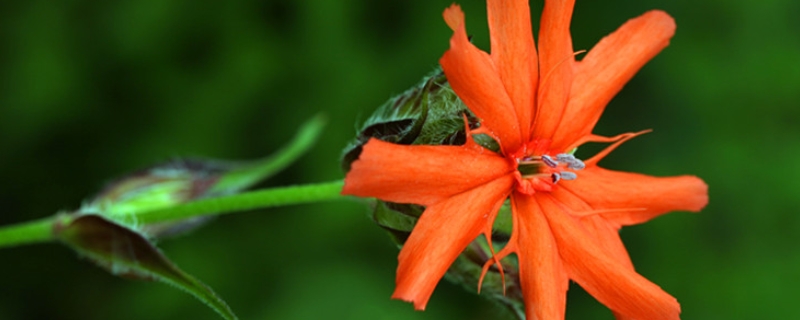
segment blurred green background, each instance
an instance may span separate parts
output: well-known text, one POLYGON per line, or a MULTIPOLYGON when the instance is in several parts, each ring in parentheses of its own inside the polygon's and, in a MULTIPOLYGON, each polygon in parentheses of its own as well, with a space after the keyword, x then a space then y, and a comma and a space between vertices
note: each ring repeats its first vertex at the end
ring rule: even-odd
MULTIPOLYGON (((322 111, 330 118, 325 135, 310 154, 264 186, 340 180, 338 157, 360 121, 393 94, 402 92, 435 67, 452 34, 441 19, 441 11, 453 1, 283 0, 243 1, 31 1, 0 2, 0 226, 42 217, 63 209, 73 209, 114 177, 154 163, 185 155, 233 159, 256 158, 270 153, 283 144, 303 121, 322 111)), ((574 49, 587 49, 627 20, 655 7, 666 10, 677 19, 678 31, 670 46, 645 67, 611 103, 595 132, 608 135, 651 128, 655 131, 625 144, 602 162, 605 167, 658 175, 697 174, 710 185, 710 205, 700 214, 676 213, 621 231, 638 271, 680 299, 684 319, 799 319, 800 245, 800 108, 800 2, 785 0, 757 1, 578 1, 573 20, 574 49)), ((354 200, 341 202, 280 208, 221 217, 209 226, 181 238, 163 241, 160 246, 177 264, 215 289, 243 319, 492 319, 502 310, 454 284, 440 283, 425 312, 415 312, 410 304, 388 299, 393 289, 397 250, 387 236, 367 218, 365 205, 354 200)), ((56 243, 0 250, 0 319, 216 319, 217 315, 190 296, 164 285, 116 279, 56 243)), ((567 319, 612 319, 608 310, 573 284, 569 292, 567 319)), ((484 1, 463 0, 468 29, 476 44, 488 51, 484 1)), ((541 3, 533 3, 536 18, 541 3)))

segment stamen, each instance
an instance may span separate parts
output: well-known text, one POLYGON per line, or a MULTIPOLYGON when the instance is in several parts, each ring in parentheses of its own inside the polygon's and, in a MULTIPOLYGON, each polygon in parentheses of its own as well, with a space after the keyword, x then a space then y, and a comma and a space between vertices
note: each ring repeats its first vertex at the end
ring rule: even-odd
POLYGON ((574 171, 584 169, 587 165, 570 153, 560 153, 553 155, 544 154, 540 155, 528 155, 517 159, 517 170, 520 178, 527 181, 523 189, 531 191, 535 190, 551 192, 553 186, 563 180, 573 180, 577 179, 577 175, 574 171), (546 179, 550 179, 549 184, 546 179))

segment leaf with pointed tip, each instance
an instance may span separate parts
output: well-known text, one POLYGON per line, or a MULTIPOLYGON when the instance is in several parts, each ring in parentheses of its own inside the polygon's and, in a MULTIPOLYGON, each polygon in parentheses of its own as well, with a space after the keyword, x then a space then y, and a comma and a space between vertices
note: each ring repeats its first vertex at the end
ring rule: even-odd
POLYGON ((207 305, 225 319, 238 319, 228 306, 213 290, 179 268, 173 263, 157 248, 144 237, 137 232, 110 221, 98 215, 88 214, 70 218, 61 219, 54 227, 55 237, 112 274, 126 278, 164 282, 189 293, 207 305))
POLYGON ((209 194, 230 194, 250 187, 273 175, 286 167, 292 163, 301 155, 311 148, 320 135, 325 124, 326 120, 324 116, 320 114, 305 123, 300 129, 294 138, 284 147, 276 153, 266 158, 243 165, 223 174, 217 183, 209 190, 209 194))

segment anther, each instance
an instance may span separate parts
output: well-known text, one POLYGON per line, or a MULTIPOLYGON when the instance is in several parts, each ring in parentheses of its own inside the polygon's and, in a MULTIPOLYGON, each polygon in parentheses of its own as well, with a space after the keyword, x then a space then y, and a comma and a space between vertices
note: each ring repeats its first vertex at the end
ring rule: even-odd
POLYGON ((567 164, 568 168, 576 170, 581 170, 585 168, 585 164, 580 160, 575 157, 571 154, 566 153, 556 154, 556 160, 567 164))
POLYGON ((567 153, 561 153, 556 155, 556 160, 560 162, 570 163, 571 162, 576 159, 574 156, 574 155, 567 153))
POLYGON ((551 174, 552 182, 554 184, 558 183, 561 180, 565 180, 565 181, 577 179, 577 175, 573 172, 567 171, 562 171, 560 172, 556 172, 551 174))
POLYGON ((548 166, 552 168, 554 168, 558 166, 558 162, 551 157, 547 155, 542 155, 541 158, 543 162, 544 163, 548 166))
POLYGON ((568 171, 562 171, 561 173, 560 171, 561 179, 566 180, 573 180, 577 179, 577 175, 575 173, 568 171))
POLYGON ((568 163, 568 168, 576 170, 581 170, 585 168, 585 163, 582 161, 578 159, 574 159, 572 162, 568 163))

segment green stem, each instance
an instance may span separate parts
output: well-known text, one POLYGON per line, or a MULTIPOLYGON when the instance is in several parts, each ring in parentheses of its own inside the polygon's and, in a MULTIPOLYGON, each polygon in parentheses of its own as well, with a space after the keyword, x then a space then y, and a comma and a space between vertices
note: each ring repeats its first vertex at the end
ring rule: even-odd
MULTIPOLYGON (((153 223, 209 215, 218 215, 255 209, 332 200, 343 197, 340 194, 344 182, 340 180, 332 182, 297 186, 281 187, 193 201, 167 208, 136 213, 129 216, 135 221, 142 223, 153 223)), ((54 216, 42 219, 8 226, 0 227, 0 248, 34 243, 54 241, 52 228, 59 216, 54 216)))
POLYGON ((340 193, 344 182, 340 180, 332 182, 307 185, 284 187, 255 191, 228 196, 211 198, 199 200, 172 207, 138 213, 134 217, 140 223, 151 223, 209 215, 218 215, 255 209, 316 202, 336 199, 342 197, 340 193))
POLYGON ((53 225, 56 220, 56 216, 41 219, 12 225, 0 227, 0 248, 18 246, 18 245, 52 241, 53 237, 52 229, 53 225))

